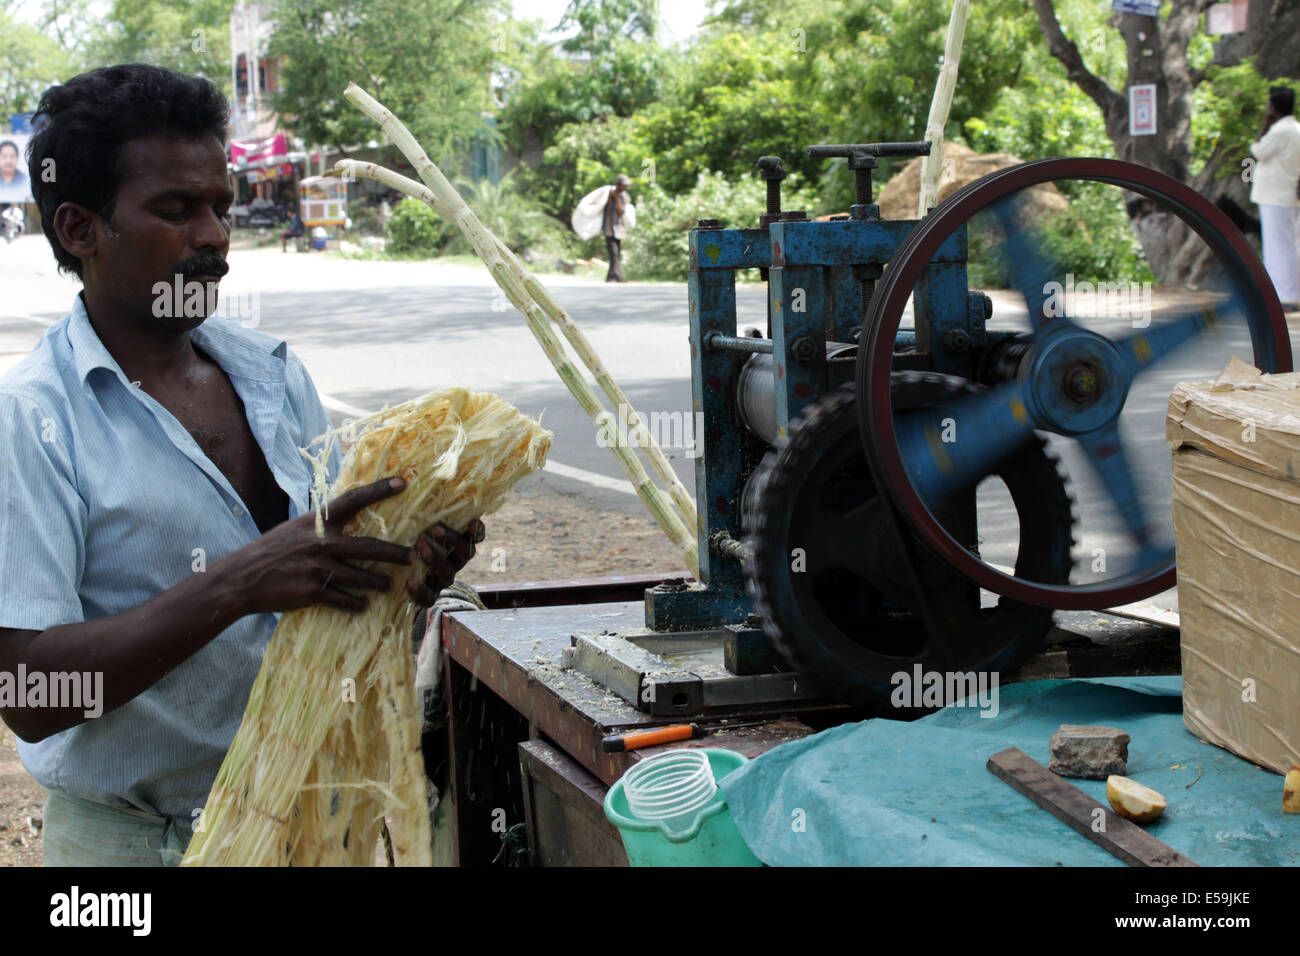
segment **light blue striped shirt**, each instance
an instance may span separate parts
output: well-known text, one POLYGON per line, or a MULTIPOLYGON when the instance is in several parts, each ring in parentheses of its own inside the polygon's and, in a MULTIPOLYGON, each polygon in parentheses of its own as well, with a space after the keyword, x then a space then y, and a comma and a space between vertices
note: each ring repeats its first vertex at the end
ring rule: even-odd
MULTIPOLYGON (((171 413, 128 379, 97 337, 79 294, 71 313, 49 328, 33 352, 0 379, 0 626, 36 630, 111 616, 142 604, 193 574, 200 548, 206 566, 258 538, 261 532, 227 479, 171 413)), ((242 618, 156 684, 121 707, 34 744, 17 744, 23 763, 40 784, 94 802, 189 819, 202 806, 240 720, 277 615, 263 614, 242 618)), ((215 315, 192 332, 192 341, 224 369, 244 406, 251 430, 295 516, 309 509, 310 467, 297 450, 332 427, 302 362, 279 340, 215 315)), ((331 460, 331 481, 339 459, 336 441, 331 460)))

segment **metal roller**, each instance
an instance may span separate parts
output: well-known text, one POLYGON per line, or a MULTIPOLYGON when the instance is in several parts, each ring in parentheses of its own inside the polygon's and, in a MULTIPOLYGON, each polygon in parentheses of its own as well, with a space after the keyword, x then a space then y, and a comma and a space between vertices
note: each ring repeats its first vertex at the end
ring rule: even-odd
MULTIPOLYGON (((744 425, 768 445, 776 444, 779 434, 775 393, 774 357, 769 353, 753 355, 743 366, 737 382, 737 409, 744 425)), ((827 363, 832 387, 851 380, 856 366, 857 346, 852 343, 827 343, 827 363)))

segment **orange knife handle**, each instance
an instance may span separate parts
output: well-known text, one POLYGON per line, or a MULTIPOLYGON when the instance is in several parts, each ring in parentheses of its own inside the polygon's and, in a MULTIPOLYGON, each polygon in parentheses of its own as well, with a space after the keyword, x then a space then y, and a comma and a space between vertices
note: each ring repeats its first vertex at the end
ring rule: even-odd
POLYGON ((696 728, 690 723, 608 736, 602 739, 602 747, 606 753, 615 753, 689 739, 696 735, 696 728))

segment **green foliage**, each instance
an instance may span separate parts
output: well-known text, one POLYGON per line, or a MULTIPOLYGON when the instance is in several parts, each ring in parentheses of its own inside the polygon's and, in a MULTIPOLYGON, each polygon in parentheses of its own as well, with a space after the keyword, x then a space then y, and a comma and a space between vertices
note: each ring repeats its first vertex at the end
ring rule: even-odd
POLYGON ((1125 210, 1121 191, 1113 186, 1094 182, 1076 182, 1063 189, 1070 201, 1070 209, 1050 219, 1039 232, 1046 258, 1062 273, 1075 275, 1076 281, 1105 282, 1132 282, 1155 281, 1125 210))
MULTIPOLYGON (((56 42, 59 48, 70 54, 74 60, 74 68, 98 64, 93 63, 89 55, 103 39, 106 33, 102 6, 95 0, 40 0, 38 18, 34 21, 42 32, 56 42)), ((0 6, 13 10, 31 6, 16 0, 0 6)))
MULTIPOLYGON (((1025 48, 1019 82, 1003 91, 988 110, 965 121, 963 130, 970 145, 980 151, 1007 151, 1025 160, 1074 155, 1113 156, 1114 147, 1106 133, 1099 108, 1065 76, 1064 67, 1050 55, 1040 34, 1025 48)), ((1240 173, 1239 161, 1255 138, 1266 107, 1268 87, 1282 81, 1267 81, 1256 72, 1252 58, 1232 67, 1211 65, 1215 39, 1201 32, 1192 37, 1187 54, 1192 69, 1206 69, 1206 81, 1195 88, 1192 121, 1193 175, 1198 174, 1218 148, 1224 161, 1219 177, 1240 173)), ((1125 88, 1127 66, 1124 39, 1111 24, 1109 7, 1086 0, 1057 0, 1057 13, 1067 36, 1077 44, 1090 70, 1121 91, 1125 88)))
POLYGON ((691 190, 701 172, 719 172, 735 178, 752 175, 758 155, 783 155, 788 170, 812 176, 820 170, 805 157, 810 135, 819 125, 817 108, 800 96, 788 73, 795 55, 784 40, 774 34, 758 35, 731 33, 698 42, 673 74, 672 93, 636 115, 627 139, 612 150, 614 164, 638 170, 652 162, 657 182, 670 195, 691 190))
MULTIPOLYGON (((496 185, 485 179, 476 184, 460 181, 457 188, 479 220, 511 250, 519 254, 530 249, 542 251, 568 251, 569 243, 565 237, 566 227, 540 210, 534 202, 520 193, 513 176, 507 175, 496 185)), ((388 224, 389 251, 400 256, 418 255, 423 256, 464 254, 472 251, 456 226, 424 203, 416 200, 404 199, 395 208, 388 224)))
MULTIPOLYGON (((1071 156, 1113 156, 1114 150, 1098 106, 1067 77, 1062 66, 1048 52, 1040 32, 1036 32, 1022 52, 1017 82, 998 93, 986 110, 965 120, 963 128, 968 145, 979 152, 1007 152, 1024 161, 1071 156)), ((1062 276, 1073 273, 1078 281, 1150 281, 1152 277, 1127 216, 1118 189, 1095 183, 1057 183, 1071 203, 1071 208, 1037 227, 1044 254, 1062 276)), ((1075 42, 1091 70, 1121 88, 1126 71, 1126 50, 1120 33, 1107 23, 1110 14, 1107 6, 1075 0, 1057 3, 1058 17, 1067 36, 1075 42)), ((972 225, 971 236, 972 261, 969 269, 972 285, 988 288, 1005 287, 1010 283, 1005 263, 995 254, 1001 243, 1001 231, 972 225)))
POLYGON ((448 224, 445 219, 423 202, 407 198, 398 203, 388 221, 389 251, 397 255, 411 255, 432 256, 445 245, 449 237, 448 224))
POLYGON ((517 190, 513 176, 508 174, 496 185, 485 179, 476 184, 459 184, 458 187, 481 223, 516 254, 532 248, 552 248, 560 244, 559 236, 566 230, 563 225, 539 209, 536 204, 517 190))
POLYGON ((636 42, 620 35, 585 62, 557 54, 549 45, 536 44, 509 76, 501 94, 505 102, 498 115, 503 137, 511 149, 528 160, 529 167, 520 171, 520 191, 539 197, 549 214, 566 217, 579 195, 574 184, 575 165, 595 139, 602 141, 601 154, 609 158, 605 135, 619 125, 617 121, 653 103, 664 94, 671 56, 654 43, 636 42))
POLYGON ((1242 172, 1241 162, 1247 159, 1249 146, 1256 139, 1266 111, 1269 87, 1286 85, 1300 94, 1300 82, 1285 79, 1267 80, 1256 71, 1254 56, 1240 64, 1230 67, 1212 66, 1207 69, 1207 80, 1195 92, 1195 109, 1193 125, 1194 172, 1199 172, 1217 148, 1223 148, 1225 161, 1217 176, 1222 179, 1242 172))
MULTIPOLYGON (((794 0, 780 17, 777 33, 791 45, 805 47, 791 63, 790 73, 801 101, 816 102, 823 113, 825 141, 858 142, 920 139, 924 134, 935 83, 941 64, 951 4, 945 0, 794 0)), ((961 59, 960 75, 949 120, 959 127, 968 117, 981 114, 1003 89, 1016 83, 1023 51, 1038 30, 1024 0, 985 0, 971 5, 961 59)))
MULTIPOLYGON (((851 200, 852 178, 839 163, 828 164, 808 158, 805 148, 812 143, 921 139, 941 61, 950 5, 940 0, 905 3, 897 0, 778 0, 740 8, 734 20, 722 19, 676 63, 663 96, 635 115, 624 142, 610 147, 607 163, 631 172, 651 163, 658 184, 671 195, 692 189, 699 172, 720 172, 734 179, 751 175, 758 155, 782 155, 793 184, 819 184, 826 205, 845 209, 851 200)), ((1020 0, 988 0, 971 11, 952 121, 959 123, 990 104, 1003 87, 1013 83, 1030 29, 1020 0)), ((566 128, 556 143, 582 139, 566 128)), ((893 169, 883 163, 877 180, 882 181, 893 169)))
MULTIPOLYGON (((1130 224, 1119 189, 1102 183, 1073 181, 1055 184, 1070 202, 1070 208, 1032 226, 1042 254, 1061 282, 1067 274, 1072 274, 1077 282, 1134 282, 1155 281, 1130 224)), ((972 288, 1006 288, 1010 286, 1010 270, 1004 257, 1003 232, 990 212, 983 212, 969 223, 969 247, 968 278, 972 288)))
POLYGON ((569 52, 596 54, 620 38, 643 40, 654 38, 658 20, 658 0, 572 0, 556 29, 562 33, 576 27, 578 31, 561 45, 569 52))
POLYGON ((629 143, 634 133, 635 122, 632 118, 610 117, 601 122, 586 124, 572 123, 561 130, 557 143, 544 153, 547 165, 569 170, 567 180, 561 187, 561 214, 571 212, 578 199, 597 186, 611 183, 616 175, 623 172, 638 177, 649 168, 640 162, 631 162, 625 170, 623 157, 630 154, 629 143))
POLYGON ((1030 73, 1023 76, 1018 86, 1005 90, 983 117, 972 117, 963 124, 968 145, 979 152, 1007 152, 1025 161, 1068 156, 1109 156, 1113 154, 1113 146, 1106 133, 1100 111, 1090 98, 1062 76, 1046 73, 1030 73))
MULTIPOLYGON (((1020 68, 1016 83, 999 92, 985 110, 965 120, 962 125, 968 144, 979 152, 1008 152, 1025 161, 1066 156, 1112 156, 1115 148, 1106 133, 1103 118, 1096 104, 1065 75, 1064 68, 1049 53, 1040 31, 1036 31, 1019 56, 1020 68)), ((1057 12, 1066 36, 1076 43, 1090 70, 1122 89, 1126 68, 1126 51, 1121 34, 1107 23, 1109 8, 1089 1, 1070 0, 1057 3, 1057 12)))
MULTIPOLYGON (((651 185, 637 196, 637 226, 629 232, 624 245, 626 270, 630 278, 648 278, 680 281, 685 279, 689 268, 688 234, 701 218, 717 219, 726 228, 755 227, 765 208, 766 189, 762 181, 753 176, 734 181, 719 173, 702 172, 691 190, 676 196, 668 195, 660 185, 651 185)), ((816 197, 793 189, 787 191, 783 205, 789 209, 802 208, 811 216, 816 214, 816 197)))
POLYGON ((651 44, 641 44, 619 37, 593 61, 585 62, 557 55, 548 47, 538 47, 503 92, 506 102, 500 112, 500 123, 518 140, 528 131, 542 140, 544 146, 551 143, 550 135, 567 123, 596 121, 607 116, 627 116, 658 98, 663 89, 664 51, 651 44))
POLYGON ((29 112, 35 109, 41 95, 49 86, 67 79, 73 72, 71 56, 52 39, 27 24, 16 21, 6 12, 0 10, 0 116, 7 118, 14 113, 29 112))
MULTIPOLYGON (((1058 19, 1067 38, 1076 43, 1090 71, 1117 89, 1124 90, 1127 73, 1127 49, 1110 4, 1093 0, 1056 0, 1055 6, 1058 19)), ((1063 66, 1049 52, 1041 31, 1036 26, 1031 37, 1031 42, 1024 50, 1024 70, 1040 74, 1047 72, 1066 80, 1063 66)))
POLYGON ((341 95, 350 80, 358 83, 398 115, 436 162, 465 147, 476 137, 491 136, 479 113, 490 106, 487 78, 493 61, 491 18, 497 0, 276 0, 273 13, 278 25, 269 52, 286 56, 276 108, 307 141, 344 147, 379 138, 378 128, 341 95))
MULTIPOLYGON (((581 197, 597 185, 609 182, 624 169, 613 170, 620 165, 616 155, 624 154, 632 120, 611 115, 600 122, 568 124, 559 131, 557 142, 543 153, 543 163, 536 169, 520 169, 519 176, 521 191, 534 196, 547 212, 562 220, 566 220, 581 197)), ((637 168, 628 168, 629 176, 639 172, 637 168)))
POLYGON ((87 44, 87 54, 95 66, 127 62, 145 62, 181 72, 208 76, 228 97, 233 94, 230 77, 230 17, 235 0, 113 0, 101 35, 87 44))
MULTIPOLYGON (((805 149, 810 143, 918 139, 922 136, 941 59, 950 7, 948 0, 773 0, 762 5, 729 4, 714 25, 682 55, 662 50, 651 43, 631 43, 613 28, 636 3, 591 2, 574 6, 605 14, 615 39, 598 50, 589 68, 539 47, 515 84, 506 90, 502 118, 508 141, 535 166, 521 176, 554 216, 567 216, 580 195, 618 171, 655 182, 669 196, 691 192, 701 171, 721 173, 735 180, 752 175, 759 155, 782 155, 793 184, 824 183, 823 200, 836 208, 848 208, 853 181, 842 165, 809 160, 805 149)), ((986 0, 972 9, 952 119, 957 124, 989 107, 1003 87, 1013 84, 1034 25, 1022 0, 986 0)), ((880 182, 892 170, 882 163, 880 182)))
POLYGON ((352 230, 361 235, 378 236, 384 234, 381 225, 379 209, 375 206, 367 204, 358 204, 349 209, 349 217, 352 222, 352 230))

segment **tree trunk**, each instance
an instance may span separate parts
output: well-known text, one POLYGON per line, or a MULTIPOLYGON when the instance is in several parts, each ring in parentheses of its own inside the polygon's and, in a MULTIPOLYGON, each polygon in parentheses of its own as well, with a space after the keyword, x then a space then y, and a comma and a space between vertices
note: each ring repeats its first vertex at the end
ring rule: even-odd
POLYGON ((1300 60, 1300 4, 1293 0, 1250 0, 1246 32, 1224 36, 1217 42, 1212 64, 1230 67, 1241 62, 1248 56, 1255 56, 1258 73, 1266 78, 1295 77, 1300 60))
MULTIPOLYGON (((1108 134, 1119 158, 1151 168, 1191 186, 1224 210, 1244 233, 1258 232, 1258 220, 1249 202, 1249 187, 1239 175, 1219 178, 1226 166, 1237 164, 1249 143, 1219 144, 1201 172, 1191 176, 1193 92, 1205 76, 1187 61, 1187 48, 1199 27, 1199 16, 1214 0, 1175 0, 1165 20, 1122 13, 1111 19, 1125 40, 1127 55, 1127 85, 1155 84, 1158 122, 1156 135, 1133 137, 1128 134, 1128 98, 1088 70, 1076 45, 1065 36, 1057 18, 1053 0, 1033 0, 1050 53, 1065 67, 1068 77, 1100 107, 1108 134)), ((1300 4, 1294 0, 1251 0, 1246 32, 1222 37, 1216 44, 1213 65, 1230 66, 1253 54, 1259 74, 1268 77, 1293 75, 1300 60, 1300 4)), ((1128 210, 1136 235, 1160 284, 1198 287, 1215 282, 1213 258, 1199 238, 1171 214, 1161 211, 1140 197, 1128 195, 1128 210)))

